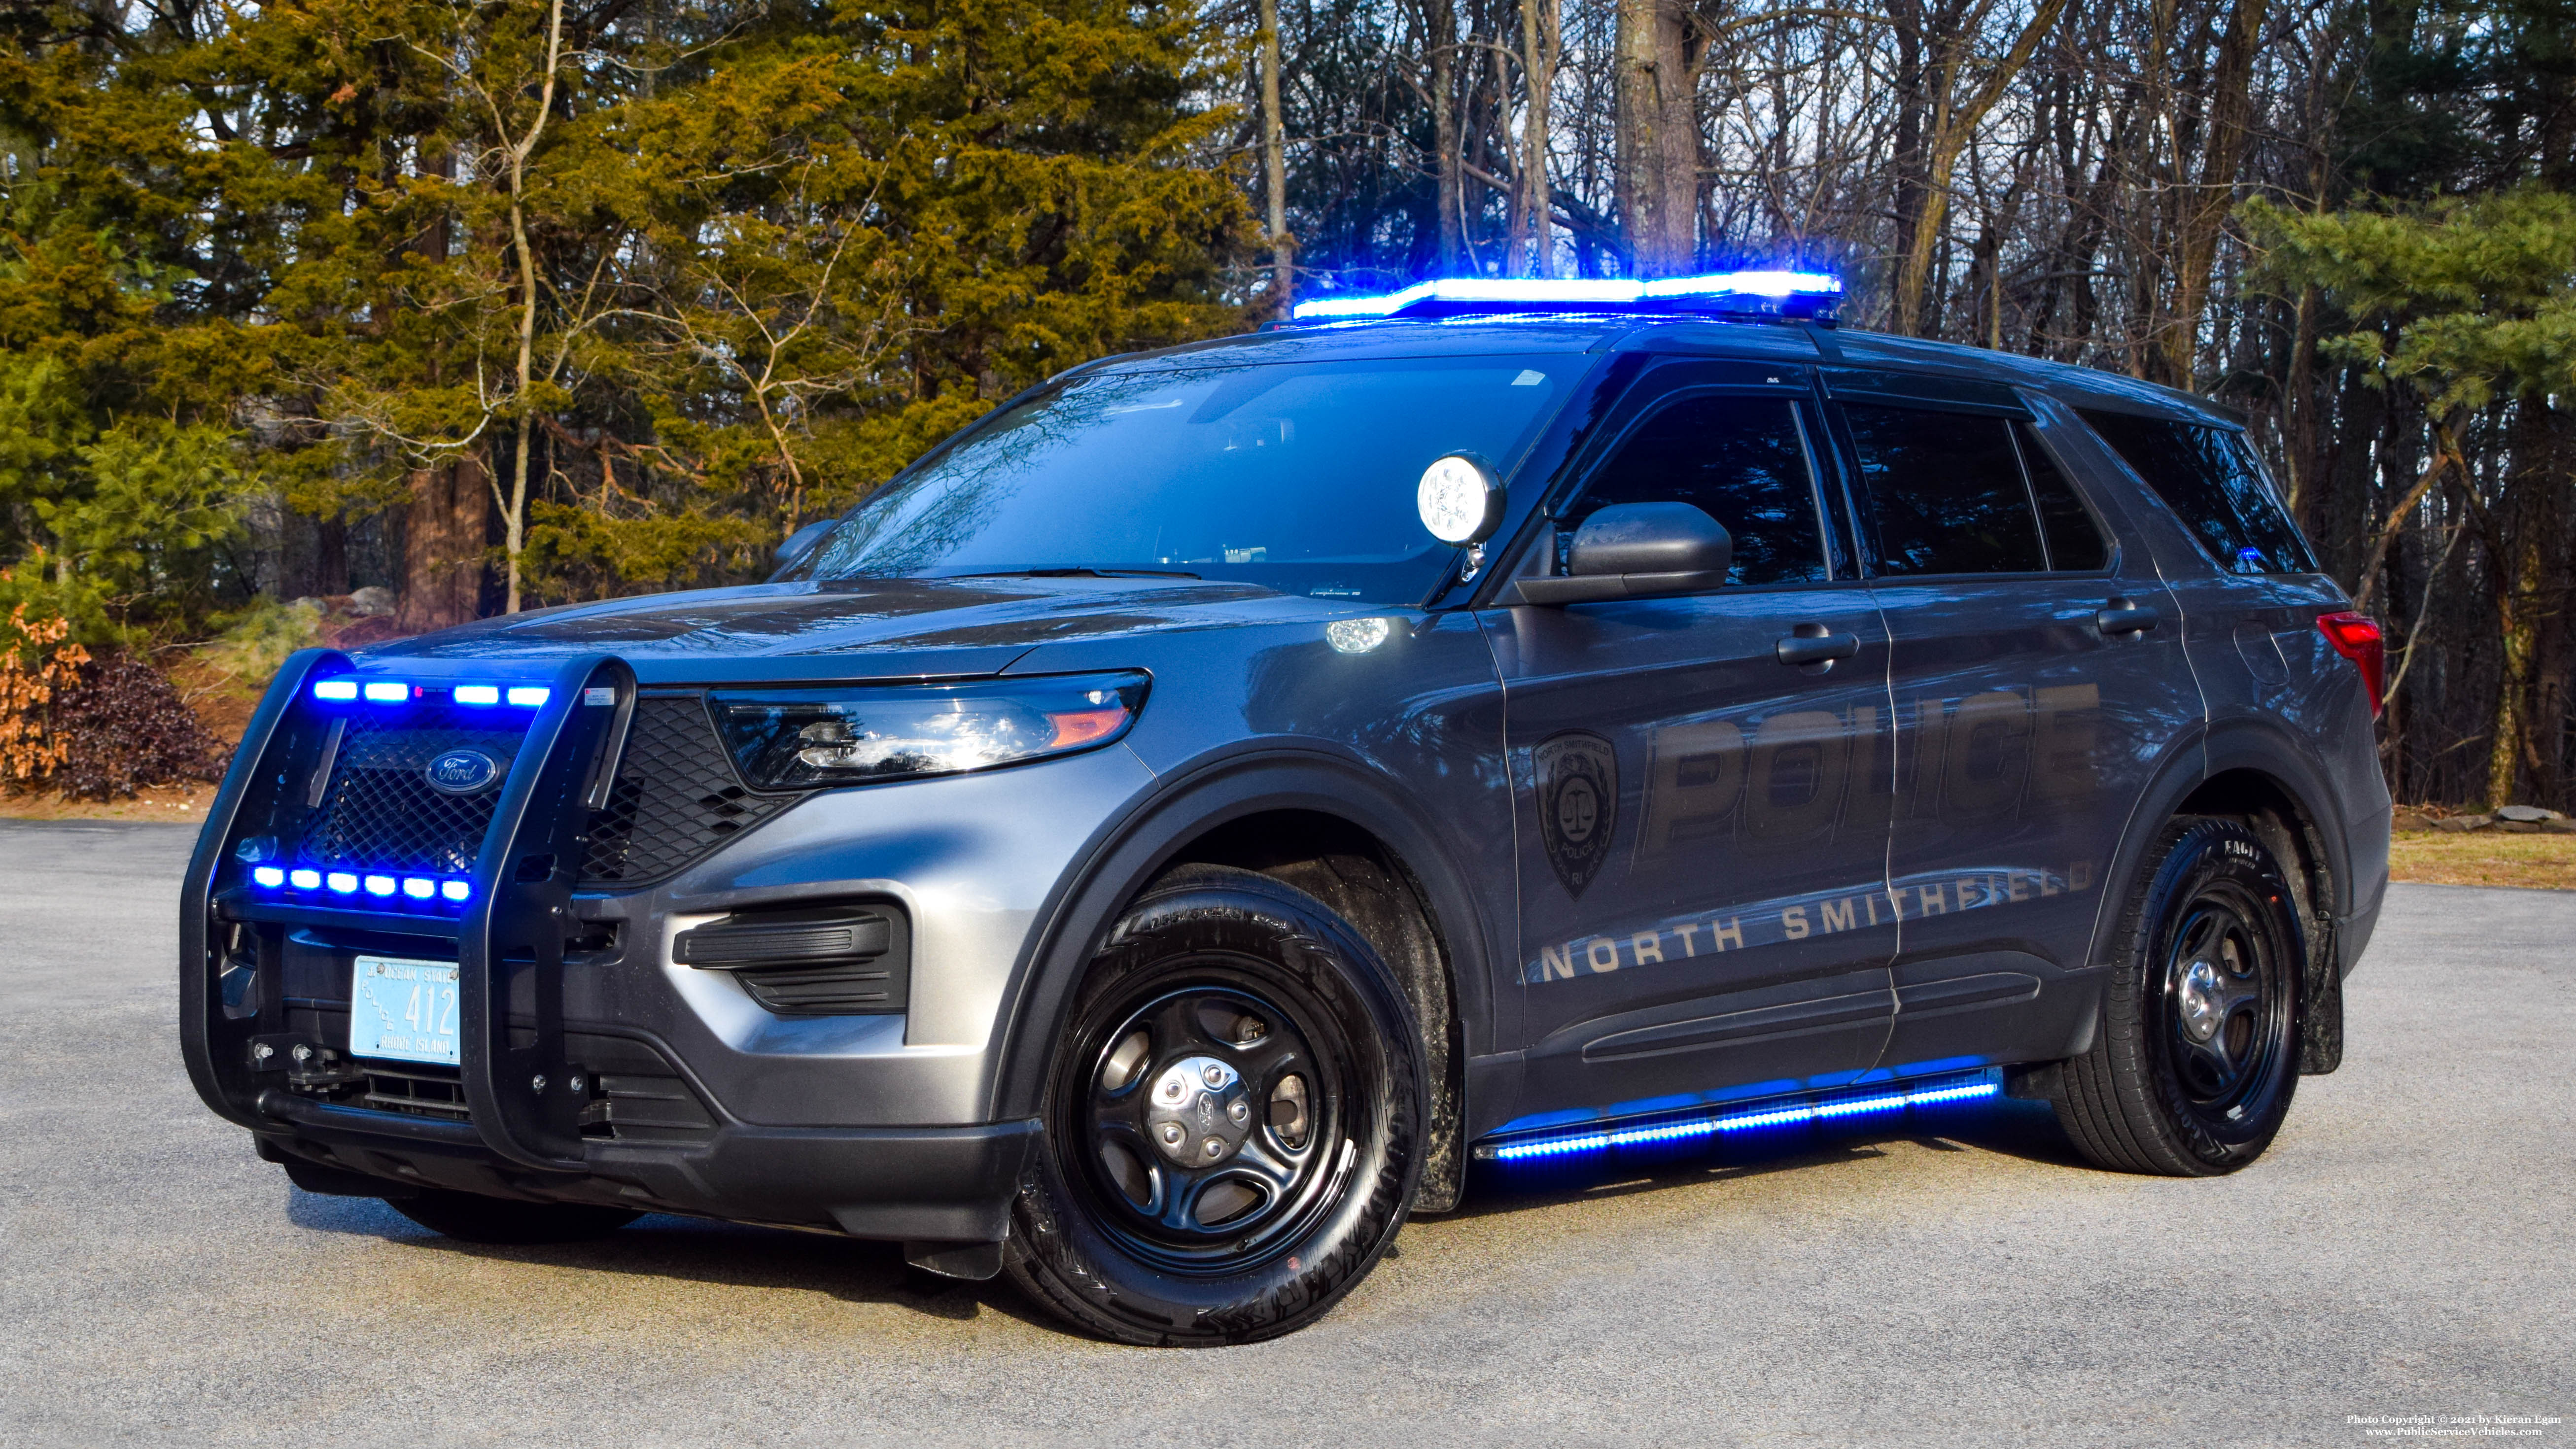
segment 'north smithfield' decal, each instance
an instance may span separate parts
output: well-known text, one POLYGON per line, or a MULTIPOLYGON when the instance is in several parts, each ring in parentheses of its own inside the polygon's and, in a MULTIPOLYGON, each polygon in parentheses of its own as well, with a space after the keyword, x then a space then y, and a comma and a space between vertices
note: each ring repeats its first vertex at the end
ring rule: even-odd
POLYGON ((1696 957, 1849 932, 1896 927, 1902 922, 2084 892, 2096 884, 2093 862, 2077 860, 2064 868, 1996 867, 1908 876, 1890 886, 1872 883, 1666 919, 1649 929, 1578 937, 1559 946, 1541 946, 1538 957, 1523 966, 1525 985, 1675 963, 1696 957))

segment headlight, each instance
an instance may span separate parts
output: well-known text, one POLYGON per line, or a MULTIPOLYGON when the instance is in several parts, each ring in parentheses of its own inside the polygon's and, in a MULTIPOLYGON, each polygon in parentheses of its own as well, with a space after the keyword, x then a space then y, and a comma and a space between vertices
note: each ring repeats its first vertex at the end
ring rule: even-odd
POLYGON ((825 690, 723 691, 711 696, 717 723, 743 779, 757 789, 789 789, 964 772, 1076 752, 1114 742, 1128 730, 1144 702, 1150 680, 1143 673, 1117 673, 996 680, 954 685, 847 686, 825 690))

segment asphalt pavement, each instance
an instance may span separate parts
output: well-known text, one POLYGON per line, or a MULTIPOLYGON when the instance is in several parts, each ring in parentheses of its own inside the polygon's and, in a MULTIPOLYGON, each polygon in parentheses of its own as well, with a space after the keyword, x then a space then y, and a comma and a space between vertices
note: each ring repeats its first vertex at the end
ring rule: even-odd
MULTIPOLYGON (((1763 1160, 1692 1164, 1545 1193, 1489 1185, 1456 1214, 1407 1226, 1395 1256, 1322 1324, 1278 1343, 1201 1353, 1111 1347, 1059 1332, 1000 1285, 938 1287, 884 1246, 655 1216, 592 1245, 507 1250, 442 1241, 374 1202, 305 1196, 194 1098, 175 1050, 175 888, 194 831, 161 825, 0 823, 0 1352, 0 1445, 793 1444, 1225 1446, 1855 1444, 2307 1445, 2376 1443, 2357 1416, 2569 1416, 2576 1395, 2576 894, 2401 885, 2350 993, 2348 1058, 2339 1074, 2303 1080, 2287 1129, 2259 1164, 2212 1182, 2125 1177, 2079 1166, 2043 1107, 2004 1103, 1956 1117, 1939 1136, 1860 1132, 1763 1160)), ((2513 1442, 2576 1444, 2576 1425, 2541 1421, 2513 1442)))

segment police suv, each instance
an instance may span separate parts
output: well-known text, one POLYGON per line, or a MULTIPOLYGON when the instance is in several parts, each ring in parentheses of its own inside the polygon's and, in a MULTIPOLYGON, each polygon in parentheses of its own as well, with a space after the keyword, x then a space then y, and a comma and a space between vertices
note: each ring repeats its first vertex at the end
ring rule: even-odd
POLYGON ((1245 1343, 1313 1322, 1371 1270, 1408 1214, 1453 1209, 1469 1174, 1620 1161, 2009 1094, 2050 1101, 2078 1149, 2107 1169, 2201 1177, 2244 1167, 2279 1131, 2299 1078, 2339 1061, 2342 981, 2368 942, 2386 881, 2389 805, 2373 749, 2382 646, 2282 513, 2234 417, 2192 396, 2101 373, 1832 327, 1832 278, 1743 272, 1666 282, 1434 282, 1385 298, 1311 302, 1292 326, 1080 367, 996 408, 841 518, 796 535, 769 584, 529 612, 350 654, 312 649, 290 659, 252 722, 193 856, 181 907, 184 1057, 199 1093, 307 1191, 378 1197, 435 1231, 483 1241, 563 1240, 664 1211, 887 1241, 935 1273, 1012 1277, 1035 1302, 1089 1333, 1141 1344, 1245 1343))

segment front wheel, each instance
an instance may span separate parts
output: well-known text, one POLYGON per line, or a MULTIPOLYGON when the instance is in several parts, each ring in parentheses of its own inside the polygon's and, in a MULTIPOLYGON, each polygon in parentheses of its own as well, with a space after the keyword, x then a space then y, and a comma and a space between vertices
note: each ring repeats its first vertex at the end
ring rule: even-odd
POLYGON ((2264 1152, 2285 1119, 2298 1078, 2298 995, 2306 954, 2294 900, 2281 864, 2254 833, 2233 821, 2186 817, 2167 824, 2120 922, 2101 1021, 2090 1050, 2065 1064, 2057 1115, 2079 1150, 2096 1164, 2118 1170, 2180 1176, 2214 1175, 2238 1170, 2264 1152))
POLYGON ((1289 1332, 1321 1316, 1373 1268, 1399 1228, 1420 1176, 1425 1094, 1413 1018, 1391 973, 1356 931, 1321 902, 1276 880, 1241 870, 1193 865, 1157 881, 1117 923, 1087 972, 1056 1050, 1045 1109, 1045 1143, 1022 1186, 1006 1261, 1015 1281, 1036 1301, 1081 1330, 1152 1347, 1248 1343, 1289 1332))

